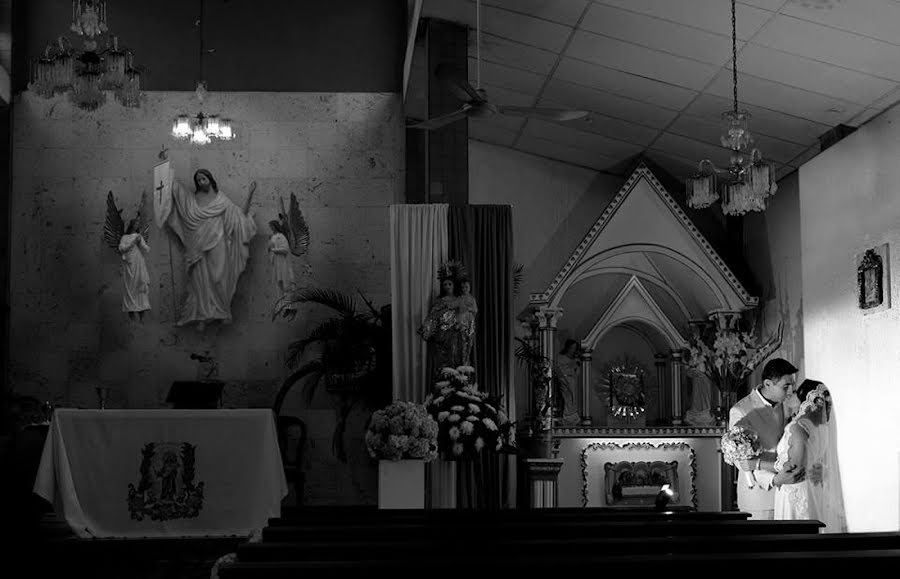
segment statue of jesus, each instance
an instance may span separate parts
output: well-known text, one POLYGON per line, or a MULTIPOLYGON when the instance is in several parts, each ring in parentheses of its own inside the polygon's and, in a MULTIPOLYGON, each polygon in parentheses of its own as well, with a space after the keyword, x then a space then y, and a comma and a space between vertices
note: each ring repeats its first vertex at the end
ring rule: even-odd
POLYGON ((187 273, 187 296, 181 308, 176 325, 182 326, 197 322, 201 332, 207 323, 217 321, 228 323, 232 321, 231 304, 239 278, 246 266, 249 255, 249 242, 257 232, 254 214, 249 208, 256 185, 252 182, 248 197, 242 209, 221 192, 211 172, 205 169, 198 169, 193 176, 194 192, 187 191, 175 178, 173 169, 159 171, 168 179, 158 184, 155 199, 156 223, 168 226, 180 240, 184 248, 187 273))

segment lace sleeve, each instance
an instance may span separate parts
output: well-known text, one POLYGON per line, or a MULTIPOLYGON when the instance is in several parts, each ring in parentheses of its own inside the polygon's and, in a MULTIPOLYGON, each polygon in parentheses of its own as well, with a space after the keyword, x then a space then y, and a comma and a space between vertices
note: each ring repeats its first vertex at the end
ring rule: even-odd
POLYGON ((801 465, 804 459, 804 450, 803 446, 808 436, 808 431, 799 423, 793 420, 785 429, 782 439, 778 445, 778 455, 774 467, 776 472, 781 472, 787 464, 801 465))

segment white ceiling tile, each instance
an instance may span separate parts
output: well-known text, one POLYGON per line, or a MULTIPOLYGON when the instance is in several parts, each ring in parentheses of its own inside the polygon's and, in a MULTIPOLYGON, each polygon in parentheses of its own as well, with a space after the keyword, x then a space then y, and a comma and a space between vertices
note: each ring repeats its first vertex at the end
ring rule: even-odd
POLYGON ((850 126, 858 127, 870 121, 877 116, 884 112, 884 109, 866 108, 847 122, 846 124, 850 126))
POLYGON ((482 0, 482 6, 492 6, 537 17, 571 26, 576 24, 584 11, 590 0, 482 0))
POLYGON ((562 103, 572 107, 600 112, 606 115, 654 128, 663 128, 667 125, 677 116, 677 112, 609 93, 554 79, 549 82, 542 96, 547 99, 562 103))
POLYGON ((789 165, 783 165, 775 168, 775 177, 776 181, 779 181, 797 170, 797 168, 793 166, 789 165))
POLYGON ((469 138, 507 147, 512 147, 518 134, 516 131, 511 131, 498 126, 491 121, 487 120, 470 120, 468 130, 469 138))
MULTIPOLYGON (((615 139, 643 146, 647 146, 654 141, 659 133, 659 130, 640 125, 604 115, 599 113, 592 113, 587 118, 562 124, 615 139)), ((542 99, 537 106, 555 108, 569 108, 566 104, 547 99, 542 99)))
MULTIPOLYGON (((742 73, 738 78, 739 103, 750 103, 809 119, 832 126, 850 119, 865 107, 856 104, 748 75, 742 73)), ((723 70, 710 85, 707 89, 707 93, 731 99, 733 93, 731 70, 723 70)))
POLYGON ((723 35, 685 26, 671 21, 654 18, 644 14, 624 10, 601 4, 594 4, 588 11, 580 26, 587 31, 629 42, 664 52, 719 66, 730 60, 732 55, 732 46, 730 34, 723 35))
POLYGON ((482 31, 487 33, 528 44, 557 53, 561 52, 572 32, 572 27, 509 11, 488 7, 482 7, 482 31))
POLYGON ((656 163, 676 179, 683 180, 692 175, 696 172, 698 161, 694 161, 681 158, 675 155, 668 154, 657 150, 651 150, 646 154, 650 159, 656 163))
POLYGON ((723 147, 695 140, 671 133, 665 133, 657 140, 651 148, 655 150, 660 150, 687 159, 693 159, 696 163, 703 159, 708 159, 720 167, 726 167, 729 162, 730 152, 723 147))
POLYGON ((524 124, 526 119, 522 117, 511 116, 500 114, 496 114, 489 117, 477 119, 476 118, 470 119, 469 127, 471 132, 472 127, 485 125, 488 127, 510 132, 517 134, 524 124))
POLYGON ((804 6, 799 2, 788 2, 780 13, 877 39, 890 43, 897 44, 899 39, 897 23, 900 22, 900 4, 893 0, 845 0, 833 3, 829 9, 817 9, 811 6, 804 6))
POLYGON ((550 140, 564 145, 589 151, 612 158, 622 158, 639 153, 644 148, 634 144, 607 138, 600 135, 550 122, 531 119, 527 123, 522 134, 538 138, 550 140))
POLYGON ((777 11, 784 4, 784 0, 740 0, 737 4, 744 4, 758 8, 771 11, 777 11))
MULTIPOLYGON (((558 54, 528 45, 491 35, 483 34, 482 39, 481 54, 482 62, 492 62, 545 75, 550 73, 559 58, 558 54)), ((470 34, 469 57, 475 57, 477 53, 475 45, 474 33, 470 34)))
MULTIPOLYGON (((723 132, 723 123, 715 123, 690 116, 682 116, 673 123, 666 131, 669 132, 718 146, 723 132)), ((765 158, 777 161, 781 163, 788 163, 805 149, 804 145, 796 144, 755 133, 751 125, 751 132, 754 136, 754 147, 759 148, 765 158)))
POLYGON ((583 61, 564 57, 554 73, 554 78, 616 94, 662 107, 679 110, 686 106, 697 96, 698 92, 692 90, 583 61))
POLYGON ((711 80, 719 69, 715 66, 679 57, 615 39, 578 30, 575 34, 565 54, 571 57, 691 89, 700 90, 711 80))
POLYGON ((762 29, 752 42, 813 59, 893 80, 900 81, 900 46, 895 45, 811 22, 787 16, 777 16, 762 29))
POLYGON ((527 137, 523 135, 516 144, 515 148, 522 151, 562 161, 574 165, 591 168, 597 170, 604 170, 620 162, 620 160, 605 157, 596 153, 564 145, 544 139, 531 137, 527 137))
MULTIPOLYGON (((731 4, 724 0, 600 0, 599 3, 661 18, 731 37, 731 4)), ((737 38, 744 40, 752 37, 767 20, 772 17, 772 12, 744 4, 738 4, 736 8, 736 18, 737 38)))
MULTIPOLYGON (((750 128, 754 133, 764 134, 801 144, 808 143, 831 128, 828 125, 752 105, 744 105, 751 115, 750 128)), ((725 111, 732 109, 732 99, 704 94, 684 110, 685 114, 701 117, 716 123, 721 123, 721 114, 725 111)))
POLYGON ((799 156, 792 160, 791 164, 796 167, 800 167, 818 155, 820 151, 820 148, 818 144, 810 147, 799 156))
POLYGON ((750 43, 738 55, 738 73, 745 73, 770 80, 816 92, 829 95, 862 105, 867 105, 884 95, 896 86, 895 82, 784 52, 750 43))
POLYGON ((890 91, 874 102, 870 104, 870 107, 881 110, 888 108, 900 101, 900 85, 897 85, 890 91))
MULTIPOLYGON (((488 83, 491 85, 526 94, 536 95, 543 85, 547 77, 534 73, 493 63, 481 61, 481 85, 488 83)), ((478 62, 473 58, 468 58, 468 78, 473 87, 478 87, 476 70, 478 62)))
POLYGON ((534 96, 503 88, 483 81, 482 86, 487 96, 487 99, 493 104, 497 105, 520 106, 534 106, 535 100, 534 96))

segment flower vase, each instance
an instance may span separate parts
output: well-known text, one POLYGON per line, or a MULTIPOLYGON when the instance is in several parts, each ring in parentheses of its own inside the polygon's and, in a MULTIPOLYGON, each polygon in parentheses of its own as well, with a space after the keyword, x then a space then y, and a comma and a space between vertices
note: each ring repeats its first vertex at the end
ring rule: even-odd
POLYGON ((425 463, 418 459, 409 459, 407 460, 380 460, 378 477, 378 509, 424 509, 425 503, 425 463))
POLYGON ((431 463, 431 483, 430 487, 431 495, 431 499, 430 504, 431 508, 441 508, 452 509, 457 507, 457 461, 449 460, 440 457, 431 463))
POLYGON ((716 425, 722 427, 727 427, 731 407, 733 407, 737 400, 737 393, 734 391, 719 391, 719 404, 715 410, 716 425))

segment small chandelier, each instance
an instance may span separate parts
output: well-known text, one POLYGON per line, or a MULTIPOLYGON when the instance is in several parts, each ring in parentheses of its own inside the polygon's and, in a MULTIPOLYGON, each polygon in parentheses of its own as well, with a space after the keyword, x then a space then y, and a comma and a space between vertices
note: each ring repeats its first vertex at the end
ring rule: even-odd
POLYGON ((730 151, 729 165, 725 168, 719 168, 709 159, 700 160, 697 173, 686 181, 686 196, 688 206, 695 209, 707 208, 721 198, 722 212, 727 215, 742 215, 751 211, 764 211, 768 200, 777 190, 773 167, 763 160, 761 151, 752 147, 753 137, 748 128, 750 113, 738 108, 736 38, 736 15, 735 0, 731 1, 732 13, 733 109, 722 114, 726 129, 720 140, 723 147, 730 151))
MULTIPOLYGON (((193 118, 183 114, 177 116, 173 123, 172 136, 178 139, 187 140, 196 145, 206 145, 214 139, 226 141, 232 140, 235 136, 230 119, 222 118, 217 115, 206 115, 202 110, 203 104, 207 94, 206 80, 198 80, 195 92, 201 110, 193 118)), ((199 65, 200 78, 202 79, 204 75, 203 61, 205 52, 203 37, 203 0, 200 0, 200 15, 195 23, 199 31, 200 42, 199 65)), ((214 52, 214 48, 207 51, 214 52)))
POLYGON ((59 94, 68 93, 70 101, 81 109, 95 110, 106 102, 106 92, 111 91, 118 102, 126 107, 135 108, 140 106, 141 88, 141 72, 134 65, 132 52, 119 47, 118 38, 108 33, 106 0, 73 0, 71 31, 84 38, 81 50, 74 50, 68 38, 60 35, 54 43, 47 46, 42 56, 33 63, 28 88, 43 98, 50 98, 59 94), (107 35, 105 48, 98 51, 98 38, 102 35, 107 35))

